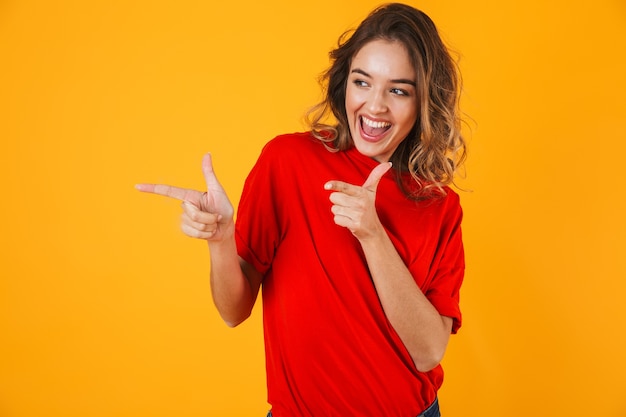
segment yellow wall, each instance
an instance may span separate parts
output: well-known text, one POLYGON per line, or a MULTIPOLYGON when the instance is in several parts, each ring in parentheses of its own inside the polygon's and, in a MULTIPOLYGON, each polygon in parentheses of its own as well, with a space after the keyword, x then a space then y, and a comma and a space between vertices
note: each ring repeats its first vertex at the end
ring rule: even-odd
MULTIPOLYGON (((377 2, 360 0, 301 2, 278 0, 262 2, 6 0, 0 3, 0 176, 2 180, 0 277, 0 416, 13 417, 261 416, 266 411, 260 309, 240 329, 226 329, 209 301, 207 252, 204 243, 186 238, 178 231, 179 203, 135 192, 134 182, 157 181, 202 188, 200 163, 203 152, 212 151, 218 174, 236 203, 245 176, 264 142, 279 133, 302 129, 301 114, 319 97, 315 77, 327 65, 327 53, 340 33, 360 20, 377 2)), ((452 339, 445 362, 447 378, 440 396, 445 417, 626 415, 625 259, 626 199, 621 188, 625 183, 626 4, 620 0, 585 2, 423 0, 412 3, 429 13, 461 55, 465 82, 464 108, 471 117, 470 154, 463 194, 468 269, 462 297, 465 325, 452 339)))

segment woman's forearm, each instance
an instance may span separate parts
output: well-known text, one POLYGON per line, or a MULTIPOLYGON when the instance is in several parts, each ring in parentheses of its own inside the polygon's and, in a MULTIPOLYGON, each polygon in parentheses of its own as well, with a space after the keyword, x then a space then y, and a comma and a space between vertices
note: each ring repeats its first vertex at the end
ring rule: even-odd
POLYGON ((261 282, 261 276, 255 269, 240 258, 237 253, 234 235, 219 242, 209 242, 211 267, 210 278, 213 301, 219 313, 228 326, 235 327, 249 317, 257 297, 261 282))
POLYGON ((441 316, 419 288, 386 233, 384 231, 361 242, 378 296, 388 319, 405 345, 419 371, 426 372, 438 365, 442 359, 446 349, 452 326, 452 318, 441 316))

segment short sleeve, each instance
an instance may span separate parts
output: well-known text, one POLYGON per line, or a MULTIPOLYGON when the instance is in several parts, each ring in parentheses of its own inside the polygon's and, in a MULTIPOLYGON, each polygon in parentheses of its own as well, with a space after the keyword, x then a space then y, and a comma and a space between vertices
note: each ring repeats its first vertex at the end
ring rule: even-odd
POLYGON ((280 186, 278 182, 277 167, 279 160, 275 147, 270 141, 262 151, 260 156, 245 181, 237 212, 235 238, 239 256, 255 267, 261 274, 265 274, 270 267, 277 247, 280 241, 283 229, 280 221, 283 210, 280 206, 279 193, 280 186))
POLYGON ((465 266, 464 249, 462 239, 461 223, 463 215, 458 196, 450 190, 447 203, 445 205, 445 213, 443 221, 437 254, 434 260, 435 271, 431 282, 425 294, 429 300, 441 315, 453 318, 452 333, 456 333, 462 325, 462 316, 459 305, 460 299, 460 289, 464 278, 465 266))

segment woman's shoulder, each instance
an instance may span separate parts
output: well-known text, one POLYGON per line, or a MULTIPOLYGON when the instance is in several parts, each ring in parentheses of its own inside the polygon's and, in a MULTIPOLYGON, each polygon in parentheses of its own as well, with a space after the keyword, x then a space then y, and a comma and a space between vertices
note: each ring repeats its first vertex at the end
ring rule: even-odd
POLYGON ((434 202, 439 202, 449 208, 452 209, 460 208, 460 197, 458 193, 448 185, 445 185, 440 187, 433 187, 431 197, 434 202))
POLYGON ((437 204, 444 204, 459 205, 460 195, 449 185, 438 184, 422 178, 416 179, 405 170, 398 174, 397 180, 406 194, 413 197, 413 199, 426 205, 437 204))
POLYGON ((288 156, 302 156, 311 152, 316 152, 325 149, 321 141, 315 138, 309 131, 305 132, 298 132, 281 134, 268 141, 263 148, 262 154, 266 156, 279 156, 283 157, 288 156))
POLYGON ((460 205, 460 197, 458 193, 451 187, 446 185, 442 187, 442 188, 444 192, 444 197, 448 202, 450 204, 456 205, 460 205))
POLYGON ((290 147, 296 147, 300 148, 303 147, 307 147, 318 142, 309 131, 304 132, 300 132, 288 133, 281 134, 276 136, 267 143, 265 147, 277 148, 290 147))
MULTIPOLYGON (((455 221, 454 219, 462 218, 463 213, 460 196, 458 192, 448 185, 444 185, 440 187, 434 186, 430 187, 424 191, 423 185, 418 188, 419 195, 413 194, 415 197, 407 199, 407 205, 410 200, 414 205, 415 208, 425 213, 439 217, 447 218, 451 221, 455 221)), ((403 192, 407 193, 407 187, 403 192)), ((408 192, 414 191, 409 189, 408 192)))
POLYGON ((462 218, 463 212, 460 199, 460 195, 454 190, 449 186, 443 186, 442 189, 443 193, 440 199, 443 210, 448 217, 455 218, 462 218))

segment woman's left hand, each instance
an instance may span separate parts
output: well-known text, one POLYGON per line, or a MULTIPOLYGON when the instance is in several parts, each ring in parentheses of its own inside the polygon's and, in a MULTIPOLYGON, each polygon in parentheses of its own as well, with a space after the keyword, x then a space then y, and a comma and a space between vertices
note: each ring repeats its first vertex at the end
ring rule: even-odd
POLYGON ((349 229, 358 240, 363 240, 375 235, 378 231, 382 230, 382 226, 378 217, 375 206, 376 192, 379 181, 383 176, 391 167, 391 162, 385 162, 380 164, 372 170, 364 184, 361 186, 349 184, 341 181, 329 181, 324 185, 324 189, 333 191, 330 195, 330 200, 333 204, 331 210, 334 215, 334 222, 338 225, 349 229))

